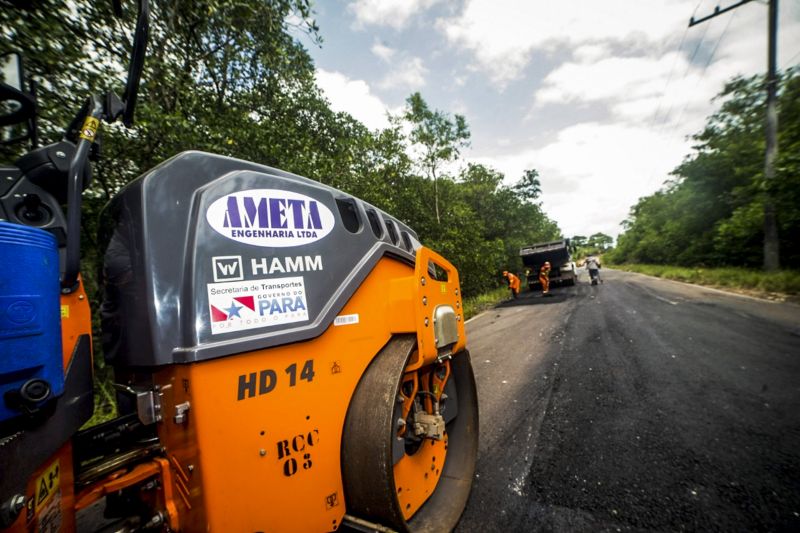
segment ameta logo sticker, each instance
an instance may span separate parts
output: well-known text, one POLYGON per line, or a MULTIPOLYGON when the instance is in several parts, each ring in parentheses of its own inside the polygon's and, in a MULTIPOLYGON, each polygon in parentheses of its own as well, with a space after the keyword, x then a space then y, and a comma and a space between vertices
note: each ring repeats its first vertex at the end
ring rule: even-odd
POLYGON ((207 221, 215 231, 232 240, 251 245, 265 247, 287 247, 305 245, 316 241, 324 237, 333 229, 335 222, 334 214, 322 203, 305 195, 289 191, 270 189, 251 189, 230 194, 216 200, 209 206, 206 215, 207 221))

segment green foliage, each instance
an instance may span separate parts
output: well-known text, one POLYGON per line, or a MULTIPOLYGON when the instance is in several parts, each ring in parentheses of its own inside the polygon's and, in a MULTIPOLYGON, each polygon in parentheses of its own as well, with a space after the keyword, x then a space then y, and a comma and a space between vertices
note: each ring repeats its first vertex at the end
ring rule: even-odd
MULTIPOLYGON (((96 312, 102 295, 96 276, 103 263, 95 238, 99 211, 128 182, 167 159, 185 150, 202 150, 273 166, 334 186, 391 213, 414 228, 424 244, 443 254, 458 268, 465 298, 500 287, 502 270, 520 271, 518 252, 521 245, 559 237, 560 231, 535 202, 542 193, 536 170, 528 170, 516 187, 505 186, 500 172, 480 165, 467 165, 460 157, 471 136, 465 117, 431 109, 418 92, 408 97, 406 109, 384 130, 372 131, 346 113, 334 112, 315 84, 314 65, 300 38, 318 45, 321 41, 309 0, 200 0, 193 3, 151 0, 150 44, 145 62, 134 128, 104 126, 101 131, 101 158, 94 165, 94 179, 83 200, 82 273, 96 312), (448 169, 465 168, 460 174, 448 169)), ((38 100, 42 145, 61 139, 67 126, 90 94, 101 94, 111 89, 122 95, 136 13, 127 4, 123 20, 115 19, 110 2, 39 0, 36 9, 0 9, 0 53, 13 49, 24 54, 29 75, 39 83, 38 100)), ((95 342, 98 408, 97 420, 106 418, 113 407, 113 391, 108 385, 113 370, 104 366, 100 342, 95 342)), ((11 162, 23 149, 19 146, 0 155, 11 162)), ((99 339, 99 319, 95 316, 95 339, 99 339)))
POLYGON ((587 237, 579 235, 574 236, 570 239, 570 243, 572 250, 573 259, 577 261, 589 256, 590 255, 599 255, 603 254, 611 249, 613 244, 613 237, 599 232, 587 237))
POLYGON ((513 187, 514 191, 521 197, 527 200, 533 201, 539 198, 542 192, 539 177, 539 173, 534 169, 530 169, 525 171, 522 178, 513 187))
POLYGON ((412 219, 403 218, 415 228, 423 242, 445 256, 458 269, 463 290, 466 295, 478 294, 498 286, 501 282, 501 271, 508 270, 519 272, 522 267, 518 251, 524 244, 557 238, 560 233, 557 225, 548 219, 537 205, 526 202, 513 190, 502 183, 503 175, 483 165, 469 164, 454 181, 444 180, 439 183, 441 203, 440 222, 436 221, 428 206, 421 202, 419 198, 429 198, 433 188, 432 181, 419 177, 410 189, 396 191, 400 195, 410 195, 404 199, 406 210, 415 205, 419 210, 412 219))
POLYGON ((588 237, 581 235, 576 235, 570 239, 570 245, 572 248, 572 253, 573 259, 577 261, 582 259, 591 255, 600 255, 610 250, 614 242, 614 238, 604 233, 596 233, 588 237))
POLYGON ((616 247, 608 256, 612 261, 666 264, 757 267, 761 264, 763 255, 763 217, 764 193, 768 187, 776 210, 779 227, 782 265, 795 268, 800 266, 800 138, 800 76, 796 69, 790 69, 782 77, 778 103, 779 115, 779 148, 774 182, 766 184, 763 175, 765 102, 762 77, 737 78, 728 83, 718 98, 723 100, 720 110, 709 119, 703 131, 694 136, 694 153, 672 172, 674 178, 655 194, 643 198, 632 208, 616 247))
POLYGON ((511 296, 508 287, 500 287, 475 296, 468 297, 464 299, 464 317, 467 320, 505 300, 511 296))
POLYGON ((581 248, 586 246, 588 241, 587 236, 576 235, 572 237, 571 238, 571 245, 577 249, 577 248, 581 248))
POLYGON ((434 208, 437 224, 440 221, 438 183, 439 174, 442 166, 458 159, 461 149, 467 146, 470 136, 470 131, 463 116, 456 114, 452 120, 445 112, 431 110, 418 91, 409 96, 406 102, 406 107, 403 117, 412 127, 410 135, 411 142, 422 149, 419 165, 433 182, 434 186, 434 208))
POLYGON ((594 247, 600 251, 604 251, 611 247, 614 239, 610 236, 600 232, 598 232, 590 236, 587 241, 587 246, 594 247))
POLYGON ((470 132, 464 117, 456 114, 452 120, 445 112, 431 110, 418 91, 407 98, 406 102, 407 106, 402 117, 412 125, 410 138, 413 143, 420 145, 423 149, 421 163, 430 178, 435 179, 442 164, 455 161, 460 154, 460 150, 466 146, 470 137, 470 132))

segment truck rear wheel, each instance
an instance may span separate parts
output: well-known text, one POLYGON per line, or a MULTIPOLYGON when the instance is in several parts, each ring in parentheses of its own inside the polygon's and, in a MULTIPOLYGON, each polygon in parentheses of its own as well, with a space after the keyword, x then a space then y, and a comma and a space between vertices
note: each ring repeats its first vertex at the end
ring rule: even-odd
POLYGON ((342 454, 343 478, 348 514, 402 531, 448 531, 454 528, 467 502, 477 459, 478 435, 478 413, 476 388, 468 351, 459 352, 449 359, 408 373, 406 368, 415 351, 416 335, 400 335, 392 338, 372 362, 362 377, 351 401, 343 431, 342 454), (437 394, 441 395, 438 412, 434 400, 437 394), (443 390, 436 384, 444 383, 443 390))

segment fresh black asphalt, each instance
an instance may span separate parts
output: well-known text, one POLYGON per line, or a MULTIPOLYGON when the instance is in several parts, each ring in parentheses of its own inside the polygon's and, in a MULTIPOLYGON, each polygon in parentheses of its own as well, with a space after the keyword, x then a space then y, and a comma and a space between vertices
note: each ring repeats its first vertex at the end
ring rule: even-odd
POLYGON ((576 287, 555 288, 551 299, 527 292, 468 322, 467 334, 479 391, 481 444, 477 471, 469 504, 458 526, 457 532, 517 531, 800 531, 800 306, 763 301, 629 273, 604 270, 605 284, 590 287, 584 274, 576 287))

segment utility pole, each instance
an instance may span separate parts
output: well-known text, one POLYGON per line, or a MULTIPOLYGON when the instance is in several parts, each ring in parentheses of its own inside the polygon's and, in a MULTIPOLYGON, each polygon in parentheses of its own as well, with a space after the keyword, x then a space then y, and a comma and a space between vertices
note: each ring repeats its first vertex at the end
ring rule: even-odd
POLYGON ((777 223, 771 189, 773 188, 775 171, 774 167, 778 152, 777 131, 778 126, 777 103, 777 79, 776 68, 777 42, 777 22, 778 0, 769 0, 769 23, 767 95, 766 140, 765 170, 764 229, 764 269, 769 272, 778 270, 780 265, 779 258, 779 241, 777 223))
MULTIPOLYGON (((771 190, 773 186, 775 173, 775 161, 778 153, 777 130, 778 126, 777 103, 777 77, 776 66, 777 44, 777 28, 778 0, 769 0, 768 25, 768 54, 766 114, 766 143, 764 173, 765 180, 764 187, 764 228, 763 267, 766 272, 776 271, 780 267, 779 254, 779 242, 777 222, 771 190)), ((712 14, 698 19, 690 18, 689 28, 747 3, 752 0, 743 0, 722 10, 718 5, 712 14)))

